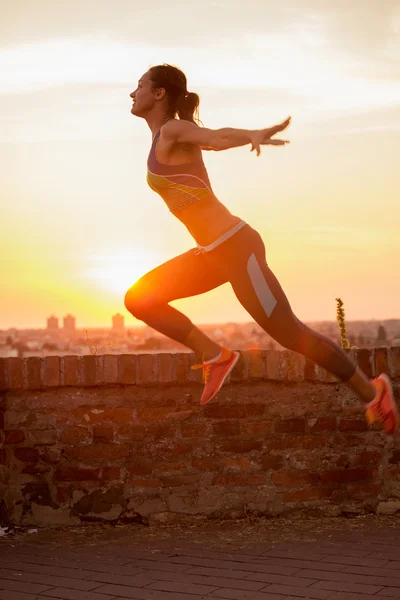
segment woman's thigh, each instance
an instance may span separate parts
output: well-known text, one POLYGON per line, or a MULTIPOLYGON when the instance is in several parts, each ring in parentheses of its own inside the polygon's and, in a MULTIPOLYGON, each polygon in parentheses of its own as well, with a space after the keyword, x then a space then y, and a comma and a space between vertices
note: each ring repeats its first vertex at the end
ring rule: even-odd
POLYGON ((141 277, 128 291, 126 296, 131 296, 152 299, 157 303, 168 303, 174 300, 195 296, 212 290, 227 282, 225 277, 205 259, 204 254, 195 252, 195 248, 188 251, 165 262, 141 277))

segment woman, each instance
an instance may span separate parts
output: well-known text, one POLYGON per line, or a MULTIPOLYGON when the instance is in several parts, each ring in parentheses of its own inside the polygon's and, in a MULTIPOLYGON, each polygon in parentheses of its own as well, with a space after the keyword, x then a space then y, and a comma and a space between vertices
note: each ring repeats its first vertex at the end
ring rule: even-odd
POLYGON ((170 260, 140 278, 125 294, 125 306, 130 313, 156 330, 188 347, 202 357, 202 364, 191 368, 203 368, 205 384, 200 404, 206 404, 216 395, 239 358, 239 353, 218 345, 197 328, 185 315, 169 305, 171 301, 204 293, 229 281, 240 302, 256 322, 282 346, 306 356, 347 383, 366 405, 367 421, 381 424, 390 435, 397 429, 399 420, 389 378, 384 374, 371 381, 351 361, 345 352, 329 339, 310 329, 296 318, 278 281, 267 265, 264 244, 258 232, 228 210, 213 193, 202 158, 202 150, 223 150, 249 144, 259 157, 261 145, 286 145, 286 141, 273 138, 275 134, 287 128, 291 118, 278 125, 267 129, 247 130, 228 128, 213 130, 197 126, 194 120, 199 104, 198 94, 188 92, 184 73, 176 67, 165 64, 152 67, 139 80, 137 89, 129 95, 133 101, 131 112, 134 116, 144 118, 151 129, 153 141, 148 159, 147 180, 151 188, 161 196, 170 210, 187 228, 198 246, 170 260))

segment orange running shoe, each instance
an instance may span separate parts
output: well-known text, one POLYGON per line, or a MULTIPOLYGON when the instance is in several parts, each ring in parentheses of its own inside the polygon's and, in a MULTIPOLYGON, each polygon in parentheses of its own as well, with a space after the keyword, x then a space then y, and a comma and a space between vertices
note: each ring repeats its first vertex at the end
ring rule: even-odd
POLYGON ((374 400, 366 406, 366 419, 369 425, 376 424, 383 427, 388 435, 393 435, 396 431, 399 425, 399 415, 396 403, 394 397, 391 382, 389 378, 386 374, 382 374, 375 379, 371 380, 372 385, 376 388, 376 396, 374 400))
POLYGON ((240 355, 238 351, 233 351, 227 348, 223 347, 221 349, 221 356, 216 360, 206 361, 201 364, 191 366, 192 370, 203 368, 203 378, 205 385, 200 402, 203 405, 207 404, 219 391, 227 377, 234 367, 239 359, 240 355))

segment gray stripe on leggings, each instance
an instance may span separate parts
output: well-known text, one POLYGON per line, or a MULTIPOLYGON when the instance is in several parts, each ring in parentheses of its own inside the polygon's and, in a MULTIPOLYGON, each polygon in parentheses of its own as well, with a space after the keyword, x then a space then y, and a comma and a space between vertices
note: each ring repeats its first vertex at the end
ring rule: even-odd
POLYGON ((273 295, 265 279, 265 277, 261 269, 254 253, 250 257, 247 264, 247 270, 258 299, 268 317, 270 317, 277 303, 277 301, 273 295))

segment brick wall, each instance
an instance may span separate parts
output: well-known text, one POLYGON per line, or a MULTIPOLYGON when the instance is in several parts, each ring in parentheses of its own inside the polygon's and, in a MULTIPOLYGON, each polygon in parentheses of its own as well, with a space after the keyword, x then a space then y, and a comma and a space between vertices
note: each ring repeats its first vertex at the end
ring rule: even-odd
MULTIPOLYGON (((27 525, 74 524, 84 520, 163 521, 175 518, 239 517, 252 514, 273 516, 290 513, 339 515, 366 511, 393 512, 400 508, 400 451, 396 444, 398 437, 391 438, 367 428, 360 404, 346 386, 299 355, 290 352, 246 351, 217 398, 204 408, 198 405, 202 387, 200 372, 189 370, 196 358, 191 354, 69 356, 0 359, 0 522, 27 525)), ((392 377, 398 398, 400 383, 400 348, 352 351, 354 358, 369 376, 385 371, 392 377)))

